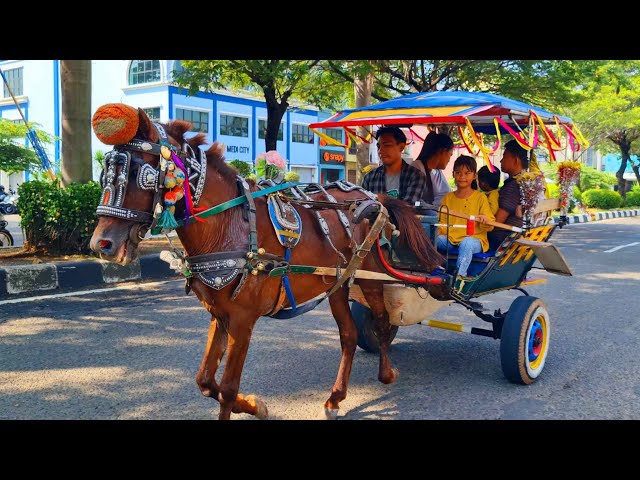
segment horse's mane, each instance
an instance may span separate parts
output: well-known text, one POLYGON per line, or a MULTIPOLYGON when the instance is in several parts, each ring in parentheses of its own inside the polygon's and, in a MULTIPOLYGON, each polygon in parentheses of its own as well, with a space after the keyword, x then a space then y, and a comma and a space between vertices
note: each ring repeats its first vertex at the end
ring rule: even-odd
MULTIPOLYGON (((213 166, 223 178, 227 182, 233 185, 235 184, 237 172, 225 162, 225 158, 223 152, 223 145, 215 141, 206 152, 207 160, 208 165, 213 166)), ((189 122, 182 120, 175 120, 165 124, 165 129, 168 134, 180 143, 186 142, 191 146, 193 150, 197 152, 198 146, 203 145, 207 143, 206 136, 204 133, 200 133, 190 138, 185 140, 184 134, 190 130, 192 126, 189 122)))

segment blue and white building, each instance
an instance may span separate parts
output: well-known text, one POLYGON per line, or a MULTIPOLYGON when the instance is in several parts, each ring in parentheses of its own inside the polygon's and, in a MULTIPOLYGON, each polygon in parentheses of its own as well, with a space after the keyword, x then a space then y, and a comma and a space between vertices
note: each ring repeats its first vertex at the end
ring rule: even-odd
MULTIPOLYGON (((92 112, 105 103, 123 103, 145 110, 152 120, 163 122, 178 119, 187 120, 193 124, 193 131, 206 133, 209 142, 217 141, 225 144, 227 162, 236 159, 252 163, 258 154, 265 151, 264 137, 267 115, 266 105, 260 93, 218 90, 213 93, 203 92, 190 96, 173 84, 172 71, 181 69, 179 60, 93 60, 92 65, 92 112)), ((345 149, 340 147, 321 146, 319 138, 308 128, 309 124, 328 117, 316 108, 306 105, 295 105, 286 112, 282 120, 277 146, 279 153, 289 161, 289 169, 299 173, 301 182, 323 182, 346 178, 345 165, 345 149)), ((56 136, 61 137, 61 113, 60 60, 2 60, 0 65, 27 120, 37 122, 43 130, 56 136)), ((4 85, 0 99, 0 117, 19 122, 21 117, 4 85)), ((0 183, 13 188, 28 179, 28 172, 9 176, 0 171, 0 183)), ((61 155, 61 139, 47 149, 51 163, 58 163, 61 155)), ((101 143, 92 132, 92 152, 107 151, 110 147, 101 143)), ((341 128, 326 133, 343 141, 341 128)), ((94 179, 98 179, 99 167, 94 161, 94 179)))

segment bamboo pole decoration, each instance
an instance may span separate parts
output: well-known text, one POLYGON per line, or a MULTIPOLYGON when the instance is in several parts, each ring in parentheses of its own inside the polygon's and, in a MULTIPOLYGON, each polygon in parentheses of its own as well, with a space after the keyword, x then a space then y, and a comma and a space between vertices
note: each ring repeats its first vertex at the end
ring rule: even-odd
POLYGON ((24 115, 5 76, 1 68, 0 70, 0 74, 15 105, 28 131, 28 137, 30 140, 34 149, 40 158, 44 171, 51 180, 55 180, 55 174, 45 152, 40 144, 36 133, 30 128, 24 115))

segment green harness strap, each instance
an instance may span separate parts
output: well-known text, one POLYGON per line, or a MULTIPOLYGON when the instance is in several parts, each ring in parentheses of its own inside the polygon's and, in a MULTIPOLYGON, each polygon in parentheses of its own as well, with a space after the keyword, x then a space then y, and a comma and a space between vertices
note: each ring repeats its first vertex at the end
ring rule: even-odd
MULTIPOLYGON (((235 206, 240 205, 247 201, 246 198, 246 194, 233 199, 210 208, 196 215, 198 218, 206 218, 222 212, 235 206)), ((260 196, 266 195, 298 185, 298 182, 288 182, 283 184, 270 187, 254 192, 250 194, 252 198, 256 198, 260 196)), ((162 228, 155 228, 150 232, 155 235, 161 233, 162 228)), ((176 228, 186 225, 184 220, 181 220, 177 222, 178 226, 176 228)), ((192 223, 196 221, 194 216, 190 216, 187 223, 192 223)))

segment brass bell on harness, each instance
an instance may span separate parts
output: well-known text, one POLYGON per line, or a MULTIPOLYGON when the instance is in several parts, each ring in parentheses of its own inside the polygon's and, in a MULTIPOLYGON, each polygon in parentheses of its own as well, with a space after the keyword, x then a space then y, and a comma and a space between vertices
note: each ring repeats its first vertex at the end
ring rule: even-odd
POLYGON ((254 255, 254 253, 252 252, 248 252, 246 256, 248 259, 252 259, 254 255))
POLYGON ((256 270, 262 271, 266 268, 265 267, 263 263, 258 263, 256 268, 258 269, 256 270))
POLYGON ((259 255, 263 255, 264 254, 266 250, 263 248, 259 248, 257 252, 258 252, 259 255))
POLYGON ((252 271, 251 269, 251 274, 254 275, 258 275, 259 271, 257 269, 253 269, 252 271))
POLYGON ((161 148, 161 154, 163 158, 167 160, 171 159, 171 150, 167 147, 163 145, 161 148))

